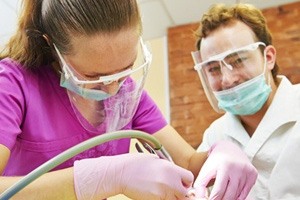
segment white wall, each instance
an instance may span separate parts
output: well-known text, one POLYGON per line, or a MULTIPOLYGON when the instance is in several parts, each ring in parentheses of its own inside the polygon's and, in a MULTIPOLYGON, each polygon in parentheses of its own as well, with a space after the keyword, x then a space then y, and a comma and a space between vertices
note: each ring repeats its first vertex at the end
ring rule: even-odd
POLYGON ((15 30, 17 22, 17 14, 20 3, 20 1, 18 0, 1 0, 0 3, 0 50, 8 40, 11 35, 15 30))

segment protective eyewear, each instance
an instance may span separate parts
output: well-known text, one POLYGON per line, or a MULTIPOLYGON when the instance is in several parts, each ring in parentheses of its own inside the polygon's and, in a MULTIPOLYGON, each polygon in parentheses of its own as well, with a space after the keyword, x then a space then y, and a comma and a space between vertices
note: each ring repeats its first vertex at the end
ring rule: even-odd
MULTIPOLYGON (((265 47, 265 44, 261 42, 256 42, 240 48, 226 51, 220 54, 211 57, 205 61, 198 63, 196 63, 194 68, 212 85, 212 83, 221 82, 225 80, 225 79, 229 79, 236 75, 238 75, 246 79, 250 79, 262 73, 263 69, 256 67, 257 63, 257 56, 258 52, 257 51, 259 46, 265 47)), ((195 62, 200 61, 200 55, 199 51, 191 53, 195 62)), ((221 90, 219 89, 213 88, 211 89, 216 90, 221 90)))
POLYGON ((230 88, 241 84, 246 81, 251 79, 263 73, 265 69, 265 64, 263 64, 264 60, 263 56, 259 57, 261 55, 261 51, 267 46, 262 42, 256 42, 245 46, 237 48, 233 48, 221 53, 214 55, 203 61, 201 55, 200 51, 196 51, 191 53, 195 64, 194 68, 198 73, 200 79, 204 90, 209 101, 212 106, 217 112, 221 112, 218 107, 218 102, 214 96, 214 92, 226 90, 230 88))
POLYGON ((263 42, 256 42, 240 48, 232 50, 229 50, 220 54, 210 57, 208 60, 198 63, 197 62, 199 60, 198 51, 196 52, 192 52, 192 55, 196 64, 194 68, 196 71, 200 70, 204 68, 210 68, 210 72, 220 69, 222 65, 222 64, 228 68, 228 69, 232 70, 235 68, 239 68, 245 66, 249 57, 252 52, 256 50, 259 46, 259 45, 266 46, 263 42))
POLYGON ((140 48, 139 48, 142 52, 142 62, 136 63, 135 63, 133 67, 130 68, 115 74, 104 76, 99 77, 97 80, 84 80, 81 75, 75 71, 75 69, 70 66, 66 63, 57 47, 53 44, 56 51, 62 64, 62 68, 64 75, 66 79, 71 78, 72 78, 73 82, 78 85, 95 84, 99 84, 108 85, 114 82, 120 82, 124 81, 125 78, 138 71, 146 67, 147 66, 149 66, 152 60, 152 55, 143 41, 141 37, 140 40, 140 48), (73 73, 79 74, 77 76, 73 73), (77 77, 78 76, 82 78, 80 79, 77 77))

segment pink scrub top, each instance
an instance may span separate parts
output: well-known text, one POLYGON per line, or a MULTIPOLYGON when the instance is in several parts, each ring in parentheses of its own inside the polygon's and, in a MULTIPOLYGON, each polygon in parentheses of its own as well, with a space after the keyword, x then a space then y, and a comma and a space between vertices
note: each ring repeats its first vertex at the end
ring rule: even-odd
MULTIPOLYGON (((5 176, 15 176, 24 175, 28 173, 50 159, 69 148, 81 142, 96 136, 95 133, 89 132, 83 128, 74 113, 65 89, 60 86, 60 77, 52 70, 51 66, 40 66, 37 70, 33 71, 26 70, 20 65, 10 59, 4 59, 0 61, 0 143, 10 149, 11 153, 10 158, 3 174, 5 176)), ((152 134, 158 131, 168 124, 159 109, 145 91, 143 91, 137 110, 132 119, 122 130, 140 130, 152 134)), ((96 146, 77 155, 58 166, 54 170, 65 168, 73 166, 74 161, 80 159, 116 155, 129 152, 130 139, 125 139, 115 140, 96 146)))

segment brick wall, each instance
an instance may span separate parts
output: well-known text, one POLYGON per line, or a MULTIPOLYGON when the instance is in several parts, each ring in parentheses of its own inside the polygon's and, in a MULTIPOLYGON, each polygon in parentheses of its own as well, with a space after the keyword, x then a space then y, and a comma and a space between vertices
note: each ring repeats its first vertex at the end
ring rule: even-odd
MULTIPOLYGON (((170 85, 171 119, 171 124, 183 137, 186 141, 196 148, 202 141, 202 134, 212 121, 221 116, 214 111, 207 100, 196 71, 194 71, 192 58, 190 52, 195 50, 195 39, 192 34, 198 27, 198 23, 193 23, 185 25, 169 28, 168 33, 168 50, 170 85)), ((300 83, 300 2, 288 4, 273 8, 262 10, 268 22, 269 27, 273 35, 273 43, 277 50, 277 59, 280 69, 280 74, 284 74, 294 83, 300 83)))

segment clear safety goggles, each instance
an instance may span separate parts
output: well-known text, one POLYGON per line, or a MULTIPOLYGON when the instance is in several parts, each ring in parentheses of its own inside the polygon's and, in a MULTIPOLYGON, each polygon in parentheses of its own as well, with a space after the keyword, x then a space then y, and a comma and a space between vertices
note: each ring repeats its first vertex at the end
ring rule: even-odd
POLYGON ((132 67, 120 72, 111 75, 103 76, 100 77, 94 80, 89 80, 85 78, 81 75, 72 67, 68 65, 62 56, 60 52, 54 44, 54 47, 58 55, 61 62, 62 66, 63 73, 66 79, 67 79, 71 78, 74 83, 81 86, 98 84, 99 85, 108 85, 114 82, 120 82, 124 81, 125 78, 133 74, 147 66, 151 63, 152 59, 152 55, 143 41, 140 37, 140 42, 138 50, 138 54, 137 59, 132 67))
MULTIPOLYGON (((192 56, 194 60, 195 64, 194 69, 198 71, 209 84, 214 85, 217 80, 220 84, 225 79, 235 75, 240 75, 247 79, 250 79, 256 76, 263 71, 263 68, 259 69, 255 65, 257 58, 257 54, 259 50, 259 45, 265 47, 265 44, 261 42, 256 42, 240 48, 227 51, 217 55, 215 55, 206 60, 201 62, 200 51, 192 52, 192 56)), ((217 91, 218 90, 222 90, 221 87, 213 87, 212 89, 217 91)))
POLYGON ((261 49, 258 47, 267 47, 263 42, 256 42, 245 46, 237 48, 233 48, 224 52, 215 55, 210 57, 206 60, 202 60, 200 51, 196 51, 191 53, 195 64, 194 69, 198 72, 202 85, 207 97, 214 109, 218 111, 217 102, 213 94, 213 92, 226 90, 232 87, 236 86, 261 74, 265 71, 263 62, 258 62, 259 56, 257 55, 261 54, 261 49))

